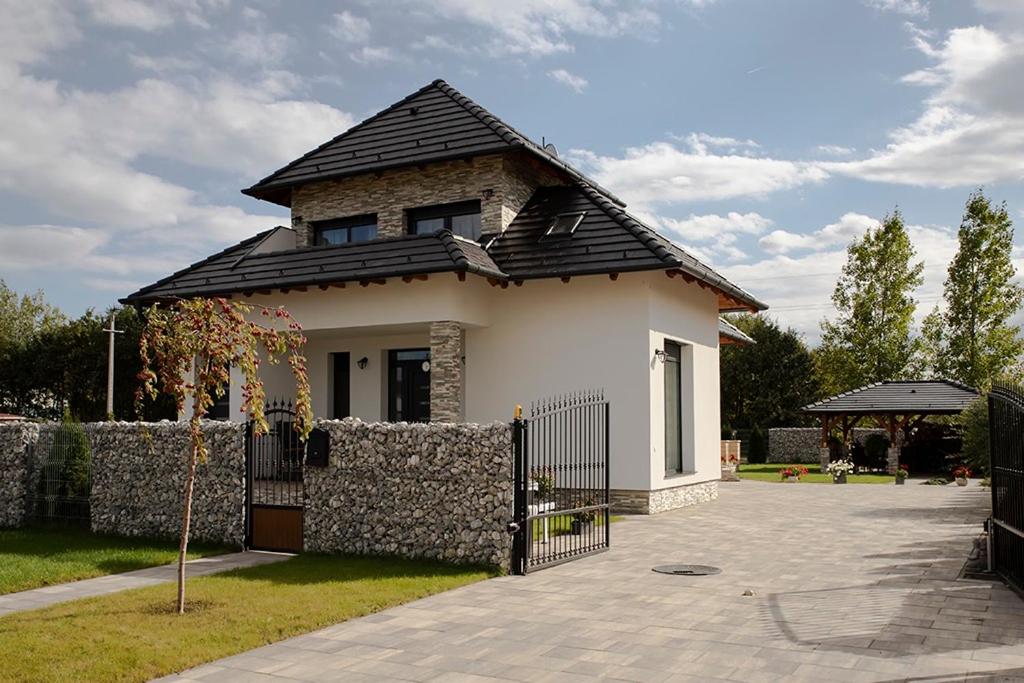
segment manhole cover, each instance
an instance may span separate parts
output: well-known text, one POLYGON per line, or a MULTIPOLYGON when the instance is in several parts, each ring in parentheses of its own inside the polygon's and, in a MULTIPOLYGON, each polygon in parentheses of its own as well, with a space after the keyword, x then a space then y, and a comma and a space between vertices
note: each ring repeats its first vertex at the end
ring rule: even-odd
POLYGON ((721 573, 721 569, 712 566, 702 565, 680 564, 672 564, 653 567, 654 572, 676 575, 691 576, 712 575, 721 573))

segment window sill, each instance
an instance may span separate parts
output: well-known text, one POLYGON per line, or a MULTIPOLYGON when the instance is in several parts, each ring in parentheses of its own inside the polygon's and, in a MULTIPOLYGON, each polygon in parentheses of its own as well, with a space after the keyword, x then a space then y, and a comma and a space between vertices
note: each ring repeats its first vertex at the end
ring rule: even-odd
POLYGON ((692 476, 697 474, 696 469, 691 471, 671 472, 666 472, 664 475, 664 480, 670 480, 682 478, 692 476))

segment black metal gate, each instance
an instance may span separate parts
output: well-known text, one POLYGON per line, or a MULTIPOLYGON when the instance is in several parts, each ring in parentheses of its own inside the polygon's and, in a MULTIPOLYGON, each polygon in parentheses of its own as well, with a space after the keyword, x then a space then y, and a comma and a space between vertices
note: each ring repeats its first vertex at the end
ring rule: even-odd
POLYGON ((303 548, 303 517, 304 495, 303 472, 305 446, 294 427, 295 413, 290 402, 286 404, 275 401, 264 409, 269 430, 266 434, 256 435, 253 422, 248 423, 246 432, 247 520, 246 546, 253 549, 298 552, 303 548))
POLYGON ((609 546, 609 404, 600 390, 571 393, 532 404, 528 418, 517 415, 513 427, 514 471, 514 509, 512 573, 522 574, 606 550, 609 546))
POLYGON ((1021 388, 1007 385, 995 385, 988 396, 990 444, 990 466, 992 505, 992 521, 990 537, 992 557, 995 571, 1018 590, 1024 589, 1024 392, 1021 388))

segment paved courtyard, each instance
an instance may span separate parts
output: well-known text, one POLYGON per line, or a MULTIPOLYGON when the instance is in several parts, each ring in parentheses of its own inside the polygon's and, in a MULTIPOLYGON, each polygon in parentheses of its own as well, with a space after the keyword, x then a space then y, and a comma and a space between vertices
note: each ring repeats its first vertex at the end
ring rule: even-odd
POLYGON ((1024 680, 1024 602, 1000 584, 957 579, 987 512, 988 491, 979 487, 776 484, 747 481, 722 485, 718 502, 647 518, 631 518, 613 525, 611 552, 521 577, 504 577, 465 587, 187 671, 177 680, 356 681, 402 680, 473 681, 495 680, 566 681, 602 678, 639 681, 738 680, 885 681, 1024 680), (723 569, 718 576, 684 577, 652 573, 652 565, 675 562, 710 564, 723 569))

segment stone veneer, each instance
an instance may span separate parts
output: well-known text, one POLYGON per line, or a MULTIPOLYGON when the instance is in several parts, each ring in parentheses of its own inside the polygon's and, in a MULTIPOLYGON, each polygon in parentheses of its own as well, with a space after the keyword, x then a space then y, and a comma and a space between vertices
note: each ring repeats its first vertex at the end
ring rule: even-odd
POLYGON ((459 323, 450 321, 431 322, 430 331, 430 407, 431 421, 444 422, 460 422, 463 418, 463 399, 464 391, 463 380, 464 332, 459 323))
POLYGON ((509 224, 539 185, 556 183, 553 174, 531 165, 516 154, 495 154, 464 160, 438 162, 419 167, 403 168, 308 184, 293 188, 291 202, 292 226, 296 231, 296 242, 300 247, 312 244, 310 222, 376 213, 378 224, 378 238, 397 237, 407 233, 405 210, 418 207, 477 199, 481 201, 481 223, 483 233, 500 232, 509 224))
MULTIPOLYGON (((93 482, 91 498, 92 529, 97 532, 133 536, 176 537, 180 534, 187 461, 191 449, 187 423, 163 421, 159 423, 116 422, 87 424, 85 429, 93 448, 93 482)), ((203 430, 209 452, 207 463, 198 465, 192 509, 191 539, 243 546, 245 533, 245 452, 243 423, 204 421, 203 430)))
POLYGON ((512 495, 511 427, 503 422, 484 425, 431 423, 365 423, 353 417, 338 421, 318 421, 317 427, 327 430, 330 439, 329 466, 305 468, 304 548, 309 552, 375 554, 387 554, 508 567, 511 538, 505 527, 511 517, 512 495))
POLYGON ((654 514, 670 510, 707 502, 718 498, 718 479, 709 481, 648 491, 636 490, 612 489, 609 493, 613 512, 636 514, 654 514))
POLYGON ((29 452, 38 439, 39 425, 26 422, 0 422, 0 527, 18 527, 24 522, 27 504, 29 452))

